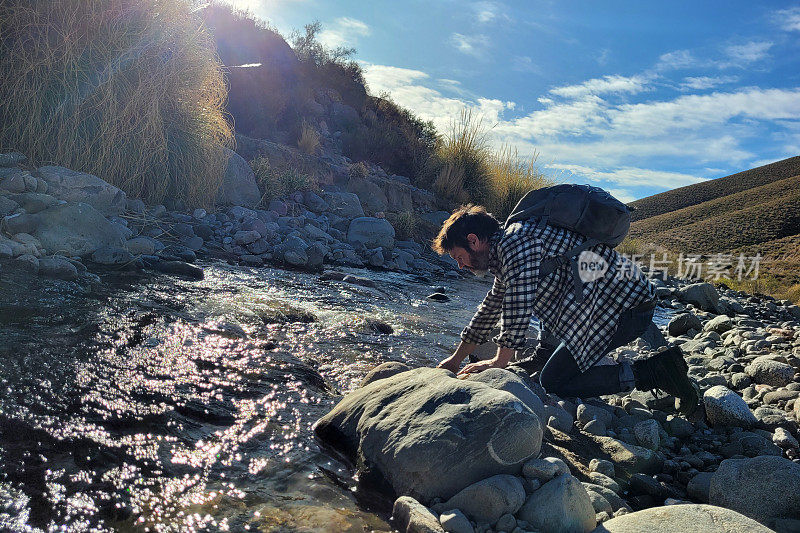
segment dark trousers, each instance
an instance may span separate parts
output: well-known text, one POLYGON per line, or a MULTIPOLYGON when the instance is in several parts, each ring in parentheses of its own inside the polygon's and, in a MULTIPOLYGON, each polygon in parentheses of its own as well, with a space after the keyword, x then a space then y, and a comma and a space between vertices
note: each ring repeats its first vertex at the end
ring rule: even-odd
MULTIPOLYGON (((632 389, 633 372, 630 363, 594 366, 582 373, 571 351, 562 342, 555 350, 540 373, 540 383, 547 392, 563 397, 578 397, 585 398, 616 393, 632 389)), ((668 344, 658 328, 652 321, 654 306, 645 304, 622 313, 617 329, 605 353, 641 337, 654 349, 668 344)))

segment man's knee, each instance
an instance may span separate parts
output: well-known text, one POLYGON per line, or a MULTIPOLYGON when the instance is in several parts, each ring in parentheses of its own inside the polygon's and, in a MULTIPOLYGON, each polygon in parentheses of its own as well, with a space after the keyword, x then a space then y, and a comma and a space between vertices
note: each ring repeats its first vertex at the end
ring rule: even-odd
POLYGON ((560 375, 551 368, 545 366, 540 373, 539 380, 540 384, 548 394, 554 394, 558 395, 563 383, 560 375))

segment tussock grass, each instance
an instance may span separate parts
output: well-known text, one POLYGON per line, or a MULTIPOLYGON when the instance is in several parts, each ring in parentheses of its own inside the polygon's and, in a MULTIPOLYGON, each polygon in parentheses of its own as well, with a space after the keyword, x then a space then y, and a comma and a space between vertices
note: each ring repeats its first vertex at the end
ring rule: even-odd
POLYGON ((221 147, 232 145, 232 132, 223 112, 226 88, 212 42, 192 13, 189 0, 8 0, 0 3, 0 72, 4 72, 0 90, 0 148, 24 152, 34 164, 53 163, 98 175, 131 195, 156 204, 168 197, 196 205, 210 203, 217 193, 226 163, 221 147))
POLYGON ((433 176, 430 187, 437 196, 452 204, 463 204, 469 202, 485 206, 489 212, 501 219, 505 218, 524 194, 531 190, 556 184, 557 180, 544 174, 537 164, 537 154, 528 159, 520 157, 516 149, 506 145, 499 150, 493 150, 488 142, 487 131, 482 119, 478 117, 470 110, 463 110, 458 120, 452 123, 451 130, 440 143, 429 165, 429 174, 433 176))
POLYGON ((421 220, 419 216, 412 211, 404 211, 397 214, 394 220, 390 220, 395 230, 397 240, 415 240, 421 236, 421 220))
POLYGON ((298 146, 301 151, 308 155, 317 155, 320 149, 320 136, 314 127, 304 121, 302 125, 300 137, 298 141, 298 146))
POLYGON ((309 190, 318 190, 319 186, 312 176, 304 171, 298 166, 290 164, 276 166, 271 164, 268 158, 261 156, 250 161, 250 165, 253 170, 260 189, 264 191, 261 202, 263 204, 275 198, 286 196, 295 192, 309 190))

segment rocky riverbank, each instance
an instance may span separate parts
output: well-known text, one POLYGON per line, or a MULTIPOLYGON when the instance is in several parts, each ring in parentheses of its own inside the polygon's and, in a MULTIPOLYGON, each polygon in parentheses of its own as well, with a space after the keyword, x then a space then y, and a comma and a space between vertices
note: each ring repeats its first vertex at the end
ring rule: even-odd
MULTIPOLYGON (((24 265, 29 272, 62 279, 97 279, 88 268, 152 269, 201 279, 202 270, 192 265, 198 257, 254 266, 273 265, 320 272, 324 265, 366 267, 427 275, 438 273, 457 278, 454 263, 433 253, 418 242, 397 239, 395 230, 382 211, 373 211, 389 204, 362 203, 357 194, 346 190, 375 184, 363 178, 328 184, 319 192, 305 191, 272 201, 264 208, 259 208, 261 196, 251 169, 240 155, 232 152, 219 200, 219 207, 212 211, 204 209, 187 210, 176 204, 169 209, 163 205, 146 206, 141 200, 128 198, 123 191, 95 176, 56 166, 26 168, 24 154, 0 154, 0 217, 2 221, 0 240, 0 258, 12 259, 24 265)), ((433 210, 435 202, 421 191, 405 186, 409 195, 394 207, 415 208, 433 224, 440 223, 447 213, 433 210)))
MULTIPOLYGON (((384 489, 395 498, 392 520, 401 532, 470 532, 677 531, 797 531, 800 526, 800 462, 797 437, 800 411, 800 308, 788 302, 750 296, 710 285, 672 279, 656 282, 662 306, 678 311, 665 329, 670 341, 681 346, 690 369, 690 375, 702 392, 704 412, 687 419, 675 413, 674 399, 640 391, 598 399, 560 398, 547 393, 520 368, 494 369, 460 380, 447 370, 408 367, 398 363, 383 364, 366 377, 361 388, 348 395, 315 426, 319 439, 350 457, 359 468, 362 482, 384 489)), ((639 341, 615 351, 615 358, 639 358, 650 352, 646 343, 639 341)))

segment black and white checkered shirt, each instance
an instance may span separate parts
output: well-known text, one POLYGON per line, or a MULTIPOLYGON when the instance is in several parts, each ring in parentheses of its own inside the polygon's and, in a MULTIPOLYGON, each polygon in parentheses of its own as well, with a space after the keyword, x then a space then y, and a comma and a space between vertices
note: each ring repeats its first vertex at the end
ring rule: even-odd
POLYGON ((572 269, 569 265, 560 267, 543 279, 538 275, 543 258, 558 256, 586 240, 583 236, 565 229, 547 226, 537 229, 535 220, 513 224, 490 237, 489 270, 495 277, 494 285, 461 335, 462 341, 478 344, 485 343, 493 327, 500 321, 501 333, 492 340, 500 346, 518 349, 524 348, 526 332, 533 314, 556 336, 563 341, 573 354, 580 369, 584 372, 604 356, 617 327, 620 314, 625 310, 655 298, 655 288, 637 267, 610 247, 601 244, 589 249, 604 258, 609 268, 600 279, 583 284, 584 301, 580 302, 575 299, 572 269))

